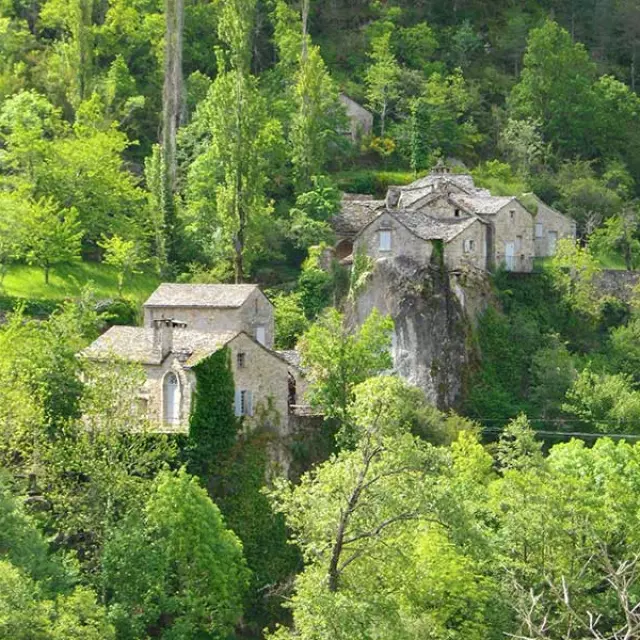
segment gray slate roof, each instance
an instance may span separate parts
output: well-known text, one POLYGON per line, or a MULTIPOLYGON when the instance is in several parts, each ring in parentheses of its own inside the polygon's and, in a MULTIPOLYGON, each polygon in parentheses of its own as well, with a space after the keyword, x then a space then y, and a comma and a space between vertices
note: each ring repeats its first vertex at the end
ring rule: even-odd
POLYGON ((299 351, 295 350, 277 350, 275 353, 278 355, 290 365, 299 369, 301 368, 301 356, 299 351))
POLYGON ((457 194, 451 194, 450 199, 454 202, 458 204, 463 208, 480 215, 490 215, 498 213, 504 207, 516 200, 514 196, 484 196, 480 195, 468 196, 457 194))
POLYGON ((332 219, 331 223, 335 232, 340 236, 350 238, 354 237, 360 230, 374 220, 385 207, 385 201, 381 200, 354 200, 349 199, 343 200, 341 212, 332 219))
POLYGON ((452 240, 463 231, 479 220, 474 217, 469 218, 451 219, 442 220, 433 218, 418 212, 403 209, 401 210, 392 210, 388 212, 418 237, 425 240, 441 240, 446 243, 452 240))
MULTIPOLYGON (((162 363, 161 351, 154 346, 154 329, 138 327, 122 326, 113 326, 80 353, 84 357, 96 360, 103 360, 113 357, 147 365, 158 365, 162 363)), ((173 342, 172 353, 182 355, 185 360, 185 366, 189 367, 194 366, 203 359, 211 355, 222 348, 239 335, 240 331, 214 332, 216 333, 194 331, 188 329, 174 328, 173 333, 173 342)))
POLYGON ((237 285, 225 284, 185 284, 163 283, 154 291, 144 304, 145 307, 199 307, 222 308, 237 308, 243 305, 252 293, 260 288, 254 284, 241 284, 237 285))

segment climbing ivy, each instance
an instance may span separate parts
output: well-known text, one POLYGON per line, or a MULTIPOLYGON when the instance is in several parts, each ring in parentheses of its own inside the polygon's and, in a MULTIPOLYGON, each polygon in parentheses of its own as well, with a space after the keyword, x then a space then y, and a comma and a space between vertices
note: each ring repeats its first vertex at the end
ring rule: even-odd
POLYGON ((230 352, 228 348, 223 348, 201 362, 193 368, 196 378, 196 387, 190 419, 189 432, 186 449, 189 470, 204 479, 210 477, 223 461, 235 443, 239 427, 239 422, 234 413, 234 381, 230 363, 230 352))

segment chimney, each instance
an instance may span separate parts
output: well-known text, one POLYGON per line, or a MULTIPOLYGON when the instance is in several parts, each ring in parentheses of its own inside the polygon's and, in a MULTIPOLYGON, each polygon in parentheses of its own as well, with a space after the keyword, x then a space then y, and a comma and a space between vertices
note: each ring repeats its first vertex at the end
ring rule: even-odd
POLYGON ((160 351, 162 360, 171 352, 173 345, 173 335, 174 323, 173 319, 163 318, 153 320, 154 340, 154 350, 160 351))
POLYGON ((386 207, 389 209, 397 208, 398 203, 401 195, 401 190, 397 187, 389 187, 387 192, 386 199, 386 207))

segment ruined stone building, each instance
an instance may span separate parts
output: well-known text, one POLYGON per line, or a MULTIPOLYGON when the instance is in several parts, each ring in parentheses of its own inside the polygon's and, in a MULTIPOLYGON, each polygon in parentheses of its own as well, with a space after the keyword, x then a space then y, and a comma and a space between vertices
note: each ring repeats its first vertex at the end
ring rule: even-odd
MULTIPOLYGON (((221 349, 228 349, 235 386, 235 412, 249 428, 257 417, 268 412, 273 426, 282 434, 287 434, 290 411, 301 395, 304 382, 292 353, 273 351, 274 330, 273 307, 256 285, 213 285, 161 284, 144 304, 144 327, 113 326, 82 352, 81 356, 97 361, 105 361, 115 357, 140 364, 147 376, 140 393, 140 403, 155 429, 166 432, 187 432, 194 394, 198 378, 198 366, 221 349)), ((216 393, 215 388, 206 393, 216 393)))
POLYGON ((558 238, 575 237, 575 224, 571 219, 556 211, 531 194, 524 198, 495 196, 485 189, 476 187, 471 175, 450 173, 446 167, 439 165, 428 175, 404 187, 390 187, 385 200, 375 200, 366 196, 346 196, 342 210, 333 222, 337 237, 336 256, 349 263, 354 252, 362 251, 376 260, 394 256, 407 256, 426 265, 437 255, 449 271, 468 269, 491 271, 500 266, 515 272, 532 271, 534 258, 553 255, 558 238))

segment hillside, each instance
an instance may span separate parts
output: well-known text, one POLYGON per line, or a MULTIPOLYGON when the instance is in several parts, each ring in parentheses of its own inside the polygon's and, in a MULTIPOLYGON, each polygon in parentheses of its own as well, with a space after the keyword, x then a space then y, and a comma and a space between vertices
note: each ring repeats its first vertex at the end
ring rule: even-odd
POLYGON ((470 640, 634 640, 640 632, 640 0, 0 0, 0 640, 470 640))

